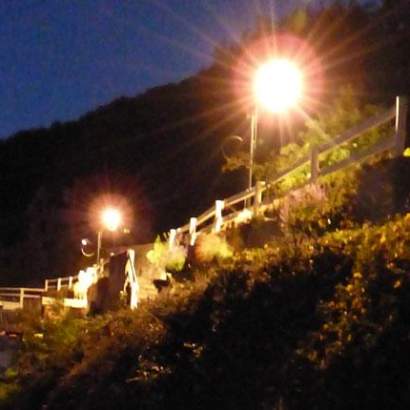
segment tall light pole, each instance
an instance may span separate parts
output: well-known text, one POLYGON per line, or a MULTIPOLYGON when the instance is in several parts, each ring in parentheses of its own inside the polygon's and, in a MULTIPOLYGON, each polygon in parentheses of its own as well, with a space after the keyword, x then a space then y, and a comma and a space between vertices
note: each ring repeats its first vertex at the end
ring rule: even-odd
POLYGON ((257 69, 253 82, 254 107, 250 119, 250 147, 249 170, 248 188, 251 189, 253 185, 253 178, 254 158, 257 140, 258 130, 258 108, 259 106, 272 113, 280 115, 296 105, 302 96, 303 90, 303 79, 302 72, 295 63, 290 60, 282 58, 276 58, 266 62, 257 69))
POLYGON ((251 114, 250 123, 250 145, 249 166, 249 170, 248 187, 249 191, 252 188, 253 184, 253 171, 254 157, 254 153, 256 146, 257 133, 258 119, 258 115, 256 107, 251 114))
POLYGON ((120 211, 115 208, 110 207, 104 209, 101 213, 101 227, 97 234, 97 251, 96 262, 98 266, 100 263, 100 257, 102 242, 103 233, 104 229, 106 229, 112 232, 116 231, 122 223, 122 216, 120 211))

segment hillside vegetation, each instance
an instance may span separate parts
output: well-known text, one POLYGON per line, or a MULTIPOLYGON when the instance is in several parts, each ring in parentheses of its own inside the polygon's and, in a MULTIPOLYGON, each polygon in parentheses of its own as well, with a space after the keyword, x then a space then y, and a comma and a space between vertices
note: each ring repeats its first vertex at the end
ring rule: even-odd
POLYGON ((357 167, 334 176, 320 185, 327 191, 327 202, 315 205, 300 203, 289 210, 285 225, 278 216, 279 230, 261 246, 246 244, 252 230, 261 230, 266 222, 256 221, 227 235, 234 254, 227 258, 215 251, 213 261, 200 262, 154 301, 142 304, 136 312, 122 310, 94 318, 78 319, 67 317, 59 321, 28 320, 23 351, 14 368, 9 370, 2 385, 4 408, 23 409, 210 409, 349 409, 370 408, 404 409, 410 405, 409 359, 406 353, 410 336, 410 215, 408 211, 409 187, 404 183, 410 168, 410 160, 403 159, 385 159, 371 166, 357 167), (370 189, 369 179, 390 180, 390 203, 380 202, 385 192, 370 189), (328 189, 336 180, 345 181, 336 192, 328 189), (378 212, 368 215, 374 204, 378 204, 378 212))

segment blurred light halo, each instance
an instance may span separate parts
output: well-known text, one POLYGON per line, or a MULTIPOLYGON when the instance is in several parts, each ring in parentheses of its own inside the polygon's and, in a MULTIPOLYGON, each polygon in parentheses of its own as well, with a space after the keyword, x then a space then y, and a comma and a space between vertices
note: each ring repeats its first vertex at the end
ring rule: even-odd
POLYGON ((253 82, 253 91, 257 104, 270 112, 278 114, 283 113, 296 106, 301 99, 303 94, 304 84, 302 72, 294 61, 284 58, 273 58, 260 66, 257 70, 253 82))
POLYGON ((116 231, 122 223, 122 214, 117 208, 109 207, 103 210, 101 214, 101 221, 104 227, 105 228, 112 232, 116 231))

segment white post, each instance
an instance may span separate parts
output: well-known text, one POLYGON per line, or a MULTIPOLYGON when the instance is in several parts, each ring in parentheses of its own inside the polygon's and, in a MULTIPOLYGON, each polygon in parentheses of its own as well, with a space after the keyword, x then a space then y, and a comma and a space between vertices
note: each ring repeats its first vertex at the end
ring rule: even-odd
POLYGON ((396 152, 396 156, 401 156, 405 148, 406 142, 407 120, 408 101, 406 97, 396 97, 396 114, 395 131, 396 145, 395 143, 396 152))
POLYGON ((45 282, 45 292, 49 291, 48 290, 49 284, 48 283, 48 279, 46 279, 45 282))
POLYGON ((194 246, 195 244, 196 239, 197 235, 196 231, 197 229, 197 218, 195 217, 191 217, 190 220, 189 232, 190 238, 190 246, 194 246))
POLYGON ((128 279, 130 284, 130 307, 132 311, 138 307, 139 291, 140 290, 139 286, 138 279, 135 267, 135 250, 131 249, 128 249, 127 252, 128 259, 126 267, 126 274, 128 275, 128 279))
POLYGON ((255 187, 254 207, 254 215, 257 216, 258 216, 261 204, 262 204, 262 197, 263 189, 265 185, 265 182, 263 181, 257 181, 255 187))
POLYGON ((61 278, 58 278, 57 281, 57 291, 60 291, 61 287, 61 278))
POLYGON ((216 200, 215 203, 215 219, 214 230, 216 233, 220 232, 221 229, 223 224, 223 219, 222 212, 224 208, 224 201, 222 200, 216 200))
POLYGON ((311 183, 315 183, 318 177, 320 172, 319 165, 318 156, 318 152, 317 147, 313 147, 310 152, 310 165, 311 169, 310 174, 310 181, 311 183))
POLYGON ((20 296, 19 300, 20 298, 19 302, 20 308, 23 309, 24 303, 24 288, 20 288, 20 296))
POLYGON ((73 278, 71 275, 69 278, 69 284, 68 285, 69 289, 72 289, 73 282, 73 278))
POLYGON ((174 248, 176 239, 176 233, 177 233, 176 229, 171 229, 169 233, 168 243, 170 251, 171 250, 174 248))

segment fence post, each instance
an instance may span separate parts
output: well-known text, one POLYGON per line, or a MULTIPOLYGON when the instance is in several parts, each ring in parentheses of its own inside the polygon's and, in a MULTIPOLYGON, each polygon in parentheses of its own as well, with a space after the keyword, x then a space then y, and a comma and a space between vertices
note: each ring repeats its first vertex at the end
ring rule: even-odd
POLYGON ((69 281, 68 288, 71 289, 72 289, 73 279, 73 277, 71 276, 69 277, 69 281))
POLYGON ((48 290, 49 284, 48 283, 48 279, 46 279, 45 282, 45 292, 49 291, 48 290))
POLYGON ((196 235, 197 225, 197 218, 195 217, 191 217, 190 220, 189 232, 190 238, 190 246, 194 246, 195 244, 197 233, 196 235))
POLYGON ((171 229, 169 233, 168 243, 170 251, 171 250, 174 248, 176 239, 176 233, 177 233, 176 229, 171 229))
POLYGON ((395 132, 395 136, 396 142, 395 146, 396 150, 396 156, 401 156, 405 148, 406 142, 407 120, 408 101, 406 97, 400 96, 396 98, 396 113, 395 132))
POLYGON ((214 230, 216 233, 220 232, 221 229, 223 224, 223 219, 222 212, 224 208, 224 201, 222 200, 216 200, 215 203, 215 217, 214 230))
POLYGON ((61 278, 58 278, 57 281, 57 291, 60 291, 61 287, 61 278))
POLYGON ((257 216, 259 215, 260 207, 262 203, 262 197, 263 189, 265 185, 265 182, 263 181, 257 181, 255 187, 254 207, 254 215, 257 216))
POLYGON ((24 303, 24 288, 20 288, 20 297, 19 304, 21 309, 23 309, 24 303))
POLYGON ((318 155, 318 151, 317 147, 312 147, 311 151, 310 152, 310 181, 311 183, 315 183, 319 175, 320 170, 319 167, 318 155))

